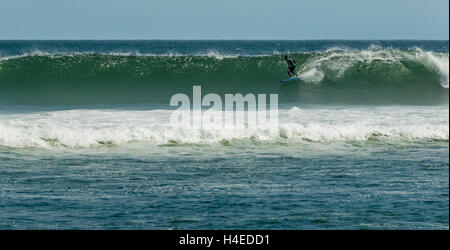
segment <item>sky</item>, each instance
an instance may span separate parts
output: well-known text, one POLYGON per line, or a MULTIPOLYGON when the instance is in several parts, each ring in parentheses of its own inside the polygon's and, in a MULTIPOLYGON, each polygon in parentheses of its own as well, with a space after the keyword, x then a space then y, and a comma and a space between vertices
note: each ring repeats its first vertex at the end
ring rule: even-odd
POLYGON ((0 0, 0 39, 278 39, 306 40, 311 39, 410 39, 449 40, 449 0, 443 0, 0 0))

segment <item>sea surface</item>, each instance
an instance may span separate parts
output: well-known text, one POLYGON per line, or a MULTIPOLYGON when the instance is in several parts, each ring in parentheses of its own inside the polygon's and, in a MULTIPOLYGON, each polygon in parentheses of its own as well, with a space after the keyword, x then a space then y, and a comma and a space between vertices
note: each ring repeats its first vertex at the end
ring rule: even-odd
POLYGON ((449 41, 392 41, 182 41, 158 40, 106 41, 20 41, 0 40, 0 229, 449 229, 449 41), (175 107, 169 105, 172 96, 180 92, 192 98, 193 85, 202 87, 202 96, 213 92, 221 97, 227 94, 278 94, 278 126, 271 128, 204 128, 174 127, 168 122, 175 107), (283 58, 287 54, 296 61, 299 80, 281 84, 280 80, 287 79, 287 65, 283 58))

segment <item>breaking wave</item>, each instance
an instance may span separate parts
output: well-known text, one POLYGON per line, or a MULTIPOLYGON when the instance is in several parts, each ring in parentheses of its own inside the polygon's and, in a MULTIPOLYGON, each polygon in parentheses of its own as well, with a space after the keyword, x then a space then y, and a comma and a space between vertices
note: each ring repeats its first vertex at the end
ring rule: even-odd
POLYGON ((286 64, 280 55, 242 56, 226 56, 213 53, 198 55, 171 55, 107 54, 85 53, 57 54, 37 53, 0 58, 0 104, 30 105, 124 104, 135 103, 168 103, 171 96, 177 93, 192 93, 192 85, 201 85, 204 91, 220 94, 231 93, 280 93, 280 101, 312 103, 332 102, 345 103, 381 103, 385 102, 426 104, 431 103, 448 103, 449 69, 448 53, 427 52, 420 49, 401 50, 373 46, 365 50, 350 50, 338 48, 329 49, 325 51, 290 54, 297 62, 297 70, 301 80, 280 86, 279 80, 287 78, 286 64))

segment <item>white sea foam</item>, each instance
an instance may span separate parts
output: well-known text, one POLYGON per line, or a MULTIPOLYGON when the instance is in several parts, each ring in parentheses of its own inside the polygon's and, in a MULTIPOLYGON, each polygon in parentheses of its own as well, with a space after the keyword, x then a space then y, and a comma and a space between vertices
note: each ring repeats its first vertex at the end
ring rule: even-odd
POLYGON ((315 68, 313 68, 301 74, 300 77, 303 81, 308 82, 317 83, 321 82, 324 76, 324 74, 320 71, 315 68))
POLYGON ((0 114, 0 146, 18 148, 28 147, 49 148, 58 147, 81 148, 95 147, 109 145, 119 145, 137 142, 144 142, 157 145, 172 144, 215 144, 236 141, 249 141, 263 144, 277 142, 300 143, 345 141, 389 140, 387 141, 407 140, 449 140, 449 122, 448 107, 393 107, 329 109, 305 109, 295 108, 280 110, 279 129, 226 129, 210 127, 206 129, 190 129, 176 128, 167 124, 170 113, 165 110, 144 111, 140 110, 129 111, 119 110, 78 110, 22 113, 18 114, 0 114))

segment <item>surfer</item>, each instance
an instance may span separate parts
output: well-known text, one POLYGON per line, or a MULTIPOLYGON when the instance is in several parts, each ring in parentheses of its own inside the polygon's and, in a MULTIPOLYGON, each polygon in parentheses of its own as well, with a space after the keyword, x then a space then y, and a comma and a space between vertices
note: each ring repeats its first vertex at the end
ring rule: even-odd
POLYGON ((294 71, 296 67, 296 61, 294 60, 289 59, 288 55, 287 55, 284 57, 288 64, 288 72, 287 72, 290 77, 292 77, 292 75, 297 76, 298 76, 294 71))

